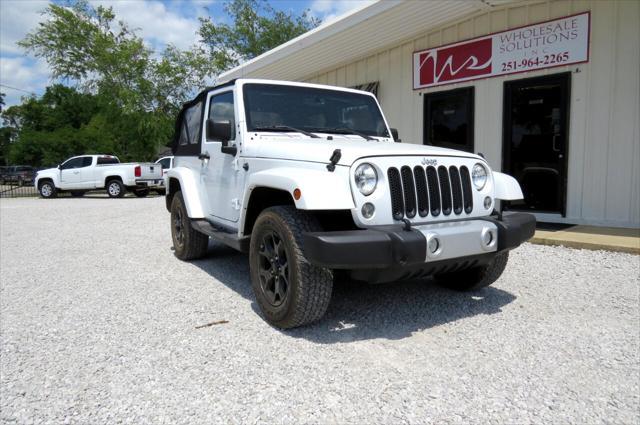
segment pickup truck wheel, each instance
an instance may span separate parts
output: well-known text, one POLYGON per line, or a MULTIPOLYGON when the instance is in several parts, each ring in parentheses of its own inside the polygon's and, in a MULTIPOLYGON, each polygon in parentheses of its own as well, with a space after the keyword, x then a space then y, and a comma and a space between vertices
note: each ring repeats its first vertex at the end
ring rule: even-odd
POLYGON ((123 184, 118 180, 110 180, 107 184, 107 193, 109 197, 114 198, 119 198, 123 197, 125 193, 125 189, 123 184))
POLYGON ((46 181, 39 184, 39 192, 42 198, 53 198, 57 196, 57 191, 53 183, 49 181, 46 181))
POLYGON ((139 189, 134 191, 134 195, 137 197, 142 198, 148 196, 149 192, 149 189, 139 189))
POLYGON ((177 191, 174 195, 171 206, 171 230, 175 256, 185 261, 201 258, 207 253, 209 237, 208 236, 193 229, 186 209, 181 191, 177 191))
POLYGON ((508 261, 508 250, 500 253, 488 264, 483 266, 435 276, 435 280, 440 285, 452 289, 460 291, 471 291, 480 289, 488 286, 495 282, 501 275, 505 269, 508 261))
POLYGON ((318 320, 323 316, 329 304, 332 292, 333 278, 330 270, 312 265, 305 258, 302 243, 302 237, 305 232, 322 230, 315 217, 289 206, 278 206, 269 208, 262 212, 255 223, 251 237, 250 248, 250 271, 253 290, 260 308, 269 323, 280 328, 292 328, 308 324, 318 320))

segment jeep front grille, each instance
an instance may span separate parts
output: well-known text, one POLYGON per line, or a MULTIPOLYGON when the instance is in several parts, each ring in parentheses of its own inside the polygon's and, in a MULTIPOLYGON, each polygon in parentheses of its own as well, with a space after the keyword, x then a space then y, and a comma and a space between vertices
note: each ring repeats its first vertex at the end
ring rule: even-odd
POLYGON ((390 189, 392 214, 395 220, 399 220, 405 217, 413 218, 417 215, 424 218, 430 213, 432 217, 438 217, 441 213, 445 216, 453 215, 460 215, 464 212, 469 215, 473 209, 473 196, 469 169, 465 166, 459 167, 451 166, 447 169, 444 165, 437 168, 433 166, 424 167, 416 165, 412 171, 408 165, 400 168, 390 167, 387 172, 390 189))

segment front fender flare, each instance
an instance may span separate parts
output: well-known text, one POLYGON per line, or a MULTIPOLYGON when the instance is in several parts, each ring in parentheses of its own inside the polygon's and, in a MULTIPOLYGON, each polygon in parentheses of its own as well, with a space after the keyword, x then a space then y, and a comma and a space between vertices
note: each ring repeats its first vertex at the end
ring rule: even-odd
POLYGON ((199 182, 200 177, 194 173, 191 169, 184 167, 174 167, 168 171, 166 178, 166 183, 167 197, 169 194, 169 183, 171 179, 175 179, 179 182, 188 215, 191 218, 205 218, 205 211, 203 202, 198 189, 200 187, 199 182))
POLYGON ((511 176, 506 174, 494 171, 493 175, 495 190, 495 198, 502 200, 518 200, 523 199, 523 194, 520 186, 517 180, 511 176))
POLYGON ((244 196, 243 207, 247 208, 252 190, 258 187, 266 187, 285 191, 289 193, 294 201, 296 208, 303 210, 347 210, 355 208, 354 202, 349 185, 348 168, 344 167, 337 167, 333 173, 325 170, 317 170, 287 167, 278 167, 254 173, 247 180, 247 190, 244 196), (301 196, 297 201, 293 195, 295 189, 300 189, 301 196))

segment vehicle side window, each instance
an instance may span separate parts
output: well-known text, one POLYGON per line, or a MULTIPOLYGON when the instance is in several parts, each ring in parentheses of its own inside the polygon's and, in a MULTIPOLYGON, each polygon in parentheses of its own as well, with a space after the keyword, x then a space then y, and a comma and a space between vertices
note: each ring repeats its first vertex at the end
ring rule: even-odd
POLYGON ((192 106, 185 111, 182 129, 181 128, 180 144, 184 145, 188 143, 195 144, 199 143, 200 131, 200 118, 201 120, 203 102, 199 102, 192 106))
POLYGON ((159 162, 161 165, 163 169, 167 169, 171 168, 170 163, 170 158, 163 158, 165 159, 161 159, 159 162))
POLYGON ((84 167, 83 162, 84 164, 84 158, 86 157, 76 157, 78 158, 73 158, 69 160, 62 164, 61 169, 62 170, 80 168, 84 167))
POLYGON ((119 162, 118 158, 114 157, 99 157, 97 160, 97 165, 117 164, 119 163, 119 162))
POLYGON ((210 101, 209 114, 209 119, 213 119, 215 121, 228 120, 231 125, 231 140, 235 140, 235 122, 234 99, 233 92, 229 91, 212 97, 210 101))
POLYGON ((87 167, 92 165, 93 159, 92 157, 84 157, 83 160, 82 167, 87 167))
POLYGON ((179 141, 179 144, 184 146, 188 144, 189 140, 188 141, 187 128, 186 122, 184 119, 181 126, 179 141))

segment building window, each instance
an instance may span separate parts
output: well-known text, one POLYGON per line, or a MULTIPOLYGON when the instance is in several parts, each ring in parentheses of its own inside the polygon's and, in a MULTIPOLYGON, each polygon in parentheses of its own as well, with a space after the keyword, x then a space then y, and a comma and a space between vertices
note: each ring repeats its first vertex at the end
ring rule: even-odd
POLYGON ((474 87, 466 88, 428 94, 425 95, 424 120, 424 144, 473 152, 474 148, 474 87))

